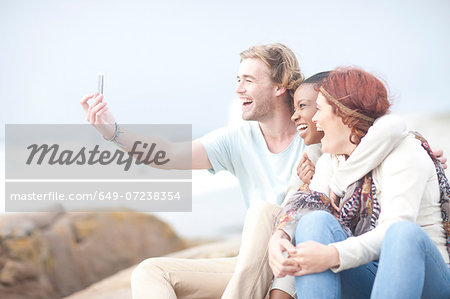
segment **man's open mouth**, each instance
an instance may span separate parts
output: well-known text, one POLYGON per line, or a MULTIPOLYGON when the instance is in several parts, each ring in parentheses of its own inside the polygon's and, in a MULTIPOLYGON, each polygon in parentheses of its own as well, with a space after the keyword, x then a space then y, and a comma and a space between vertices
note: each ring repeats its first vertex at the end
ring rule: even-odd
POLYGON ((243 99, 242 105, 245 106, 247 106, 251 104, 252 102, 253 104, 253 100, 249 99, 243 99))

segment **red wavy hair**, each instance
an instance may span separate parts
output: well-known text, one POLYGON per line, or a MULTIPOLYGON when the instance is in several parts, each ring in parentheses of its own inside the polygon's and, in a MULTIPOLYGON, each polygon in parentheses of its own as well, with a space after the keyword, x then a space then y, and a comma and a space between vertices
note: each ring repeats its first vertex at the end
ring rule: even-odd
MULTIPOLYGON (((352 67, 340 67, 330 72, 329 76, 322 81, 323 88, 332 96, 345 106, 362 114, 375 119, 387 113, 391 105, 389 101, 386 88, 382 82, 373 75, 360 69, 352 67)), ((359 144, 362 138, 366 135, 368 130, 373 123, 342 111, 331 101, 324 95, 327 100, 328 104, 332 106, 334 112, 337 116, 341 117, 344 124, 351 128, 350 142, 354 144, 359 144)))

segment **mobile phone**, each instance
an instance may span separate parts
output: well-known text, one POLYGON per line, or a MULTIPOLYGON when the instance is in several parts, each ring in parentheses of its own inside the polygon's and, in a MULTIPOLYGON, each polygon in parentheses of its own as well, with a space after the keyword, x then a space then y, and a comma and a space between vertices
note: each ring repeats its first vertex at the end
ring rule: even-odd
POLYGON ((102 73, 98 73, 98 92, 99 94, 103 94, 104 77, 104 74, 102 73))

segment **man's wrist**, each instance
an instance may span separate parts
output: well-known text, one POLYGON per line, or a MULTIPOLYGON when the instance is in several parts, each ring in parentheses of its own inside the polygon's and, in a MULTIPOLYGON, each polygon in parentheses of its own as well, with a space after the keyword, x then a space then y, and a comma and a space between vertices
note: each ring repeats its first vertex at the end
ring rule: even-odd
POLYGON ((126 148, 125 144, 121 143, 118 139, 120 135, 124 133, 124 132, 119 125, 115 121, 115 128, 113 137, 107 138, 103 136, 104 139, 109 142, 112 142, 118 145, 122 148, 124 149, 126 148))

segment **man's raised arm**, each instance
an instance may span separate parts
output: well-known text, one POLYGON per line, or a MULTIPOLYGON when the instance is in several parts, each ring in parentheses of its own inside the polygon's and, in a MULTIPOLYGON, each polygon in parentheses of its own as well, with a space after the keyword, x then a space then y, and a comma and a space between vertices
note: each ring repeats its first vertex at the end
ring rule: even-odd
POLYGON ((96 128, 105 139, 115 143, 124 150, 130 153, 138 160, 152 167, 163 169, 211 169, 212 167, 204 146, 199 140, 178 143, 168 142, 160 138, 135 134, 124 130, 118 126, 113 115, 103 100, 103 95, 95 93, 83 97, 80 102, 86 114, 88 122, 96 128), (88 103, 89 100, 93 100, 90 106, 88 103))

